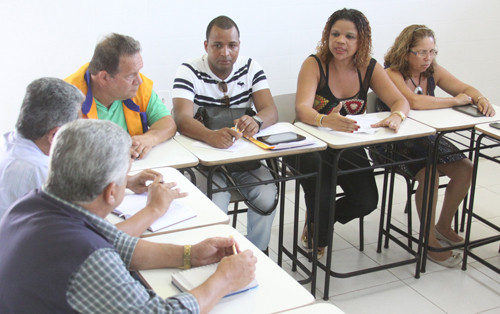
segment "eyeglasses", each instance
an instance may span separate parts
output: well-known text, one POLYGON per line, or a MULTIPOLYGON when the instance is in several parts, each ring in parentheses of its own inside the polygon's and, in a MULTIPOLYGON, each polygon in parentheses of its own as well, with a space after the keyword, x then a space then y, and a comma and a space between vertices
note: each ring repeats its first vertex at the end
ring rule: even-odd
POLYGON ((227 83, 223 81, 222 81, 218 83, 218 87, 220 91, 224 93, 224 97, 221 99, 221 103, 222 103, 226 106, 230 106, 230 99, 228 95, 226 94, 228 90, 227 85, 227 83))
POLYGON ((438 51, 433 49, 429 51, 428 50, 424 50, 414 51, 410 50, 408 51, 412 53, 416 56, 423 58, 429 56, 433 58, 438 54, 438 51))

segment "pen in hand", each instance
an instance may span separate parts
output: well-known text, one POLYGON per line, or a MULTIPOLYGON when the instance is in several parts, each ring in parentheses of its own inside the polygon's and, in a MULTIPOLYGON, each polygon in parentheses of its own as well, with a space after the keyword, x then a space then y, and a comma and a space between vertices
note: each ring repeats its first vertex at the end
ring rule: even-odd
MULTIPOLYGON (((236 248, 235 243, 234 241, 232 246, 233 252, 234 253, 232 254, 237 255, 237 251, 236 248)), ((233 236, 231 234, 229 237, 234 240, 233 236)))

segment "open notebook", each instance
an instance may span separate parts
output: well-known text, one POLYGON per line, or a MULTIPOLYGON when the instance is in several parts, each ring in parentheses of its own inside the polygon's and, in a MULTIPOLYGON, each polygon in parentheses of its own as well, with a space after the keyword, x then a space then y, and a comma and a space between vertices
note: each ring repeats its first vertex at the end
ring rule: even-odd
MULTIPOLYGON (((192 218, 196 217, 197 213, 191 208, 181 203, 177 200, 174 200, 165 214, 156 220, 148 229, 149 231, 154 232, 192 218)), ((135 194, 127 195, 119 206, 113 210, 113 213, 125 219, 129 218, 140 210, 146 206, 147 198, 147 192, 142 194, 135 194)))
MULTIPOLYGON (((218 263, 193 268, 174 273, 172 276, 172 283, 182 292, 190 291, 191 290, 205 282, 217 269, 218 263)), ((226 297, 247 291, 254 288, 258 287, 258 283, 255 278, 251 283, 242 289, 235 291, 230 293, 225 296, 226 297)))

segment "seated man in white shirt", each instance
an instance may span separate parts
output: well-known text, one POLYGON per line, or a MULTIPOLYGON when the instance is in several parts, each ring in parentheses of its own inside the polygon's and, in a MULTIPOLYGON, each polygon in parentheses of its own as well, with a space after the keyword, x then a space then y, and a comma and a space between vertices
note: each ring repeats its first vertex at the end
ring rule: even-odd
MULTIPOLYGON (((54 137, 59 128, 66 123, 77 119, 84 96, 76 87, 57 78, 40 78, 28 85, 16 126, 16 130, 5 134, 3 138, 4 142, 0 150, 0 218, 13 203, 28 192, 43 185, 47 177, 49 152, 54 137)), ((146 207, 137 214, 125 221, 118 224, 118 228, 132 235, 138 236, 142 233, 159 217, 166 211, 146 207)), ((127 177, 127 187, 137 193, 147 192, 146 181, 162 175, 152 170, 146 170, 136 175, 127 177)), ((172 199, 186 195, 176 190, 171 190, 168 195, 172 199)), ((83 141, 77 143, 83 145, 83 141)))
MULTIPOLYGON (((235 22, 227 16, 219 16, 210 22, 207 28, 204 46, 207 54, 179 67, 174 81, 173 92, 174 117, 180 133, 206 143, 217 148, 227 148, 233 145, 234 141, 242 136, 253 136, 261 129, 276 123, 278 115, 264 72, 258 63, 250 58, 239 56, 239 30, 235 22), (232 122, 240 132, 227 127, 212 131, 194 117, 195 113, 200 107, 213 107, 230 106, 230 108, 250 108, 254 106, 257 112, 254 116, 245 114, 232 122)), ((277 190, 275 184, 268 184, 239 189, 245 197, 253 206, 248 207, 247 238, 260 249, 267 253, 272 223, 275 212, 277 190)), ((237 185, 272 179, 271 173, 257 162, 256 166, 248 167, 238 170, 233 168, 231 176, 237 185)), ((215 193, 211 198, 223 211, 227 212, 230 199, 230 191, 215 193)), ((227 187, 226 178, 217 172, 213 180, 218 186, 227 187)))
MULTIPOLYGON (((16 203, 0 222, 0 239, 9 239, 0 243, 0 313, 207 313, 224 295, 242 288, 251 282, 255 276, 256 258, 250 249, 233 255, 232 245, 236 242, 231 238, 211 238, 196 244, 183 246, 170 244, 149 242, 126 234, 104 219, 107 215, 123 201, 126 185, 126 176, 131 163, 130 152, 132 141, 129 135, 119 126, 109 121, 80 119, 64 125, 56 136, 50 152, 48 178, 43 188, 31 192, 16 203), (137 270, 154 268, 199 266, 219 262, 216 272, 201 285, 188 292, 162 299, 130 276, 129 269, 137 270), (87 145, 78 145, 81 141, 87 145)), ((157 207, 166 209, 170 205, 166 192, 171 188, 157 176, 149 188, 152 192, 149 201, 157 207)))

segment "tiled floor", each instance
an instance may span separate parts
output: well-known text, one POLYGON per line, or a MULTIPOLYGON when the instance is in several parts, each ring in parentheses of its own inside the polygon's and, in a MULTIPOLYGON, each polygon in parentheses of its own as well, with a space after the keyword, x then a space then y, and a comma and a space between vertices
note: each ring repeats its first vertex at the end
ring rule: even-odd
MULTIPOLYGON (((345 279, 331 278, 330 285, 329 301, 347 313, 500 313, 500 276, 469 257, 467 271, 462 271, 460 267, 452 269, 445 268, 428 260, 427 271, 418 279, 414 278, 415 268, 414 264, 345 279)), ((365 251, 359 252, 358 219, 345 225, 335 224, 333 260, 335 270, 340 271, 356 270, 357 267, 367 267, 408 258, 409 254, 394 243, 380 253, 375 252, 378 231, 379 209, 365 218, 365 251)), ((475 211, 500 225, 500 165, 481 159, 476 196, 475 211)), ((402 179, 397 182, 393 218, 402 226, 406 226, 406 214, 402 213, 406 199, 405 184, 402 179)), ((292 234, 293 184, 287 187, 285 230, 285 242, 290 247, 292 234)), ((500 257, 498 242, 476 249, 477 253, 486 258, 500 268, 500 257)), ((277 261, 278 223, 277 214, 274 224, 270 248, 270 257, 277 261)), ((472 238, 496 234, 480 223, 474 220, 472 238)), ((318 271, 317 302, 323 302, 324 271, 318 271)), ((303 278, 302 272, 292 272, 289 259, 285 259, 283 268, 298 280, 303 278)), ((245 234, 245 214, 238 218, 238 229, 245 234)), ((300 231, 304 220, 305 206, 301 197, 300 231)), ((439 191, 438 210, 440 209, 443 190, 439 191)), ((418 221, 413 220, 413 231, 417 231, 418 221)), ((380 190, 381 178, 377 178, 380 190)))

